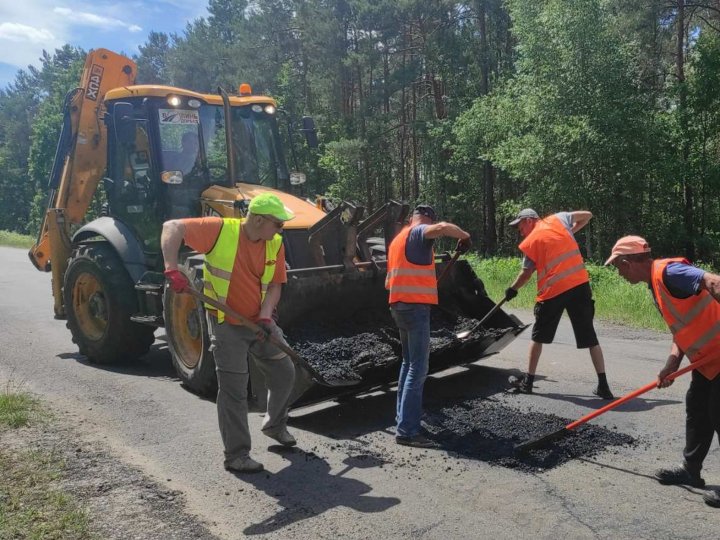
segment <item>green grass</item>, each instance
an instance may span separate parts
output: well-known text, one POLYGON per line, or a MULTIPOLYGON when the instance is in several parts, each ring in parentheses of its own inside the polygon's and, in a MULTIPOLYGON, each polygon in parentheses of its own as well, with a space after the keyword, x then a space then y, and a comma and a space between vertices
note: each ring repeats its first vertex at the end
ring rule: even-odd
MULTIPOLYGON (((613 268, 587 264, 591 279, 596 310, 596 318, 628 326, 666 331, 667 328, 652 300, 651 294, 645 284, 631 285, 618 275, 613 268)), ((521 258, 494 258, 484 259, 474 255, 468 255, 468 260, 484 283, 490 298, 497 302, 503 298, 505 289, 512 284, 520 270, 521 258)), ((534 276, 519 292, 518 296, 506 304, 507 307, 531 309, 535 304, 536 284, 534 276)))
POLYGON ((0 245, 5 246, 23 248, 29 249, 34 245, 35 241, 34 237, 13 232, 0 230, 0 245))
POLYGON ((64 463, 52 452, 14 448, 2 443, 3 436, 11 430, 43 422, 50 416, 43 411, 37 400, 26 393, 11 390, 9 385, 0 395, 0 539, 35 539, 80 540, 93 538, 89 526, 89 517, 73 498, 58 487, 58 480, 62 478, 64 471, 64 463))
POLYGON ((13 392, 8 389, 0 394, 0 430, 4 427, 17 428, 28 425, 32 417, 36 416, 39 410, 37 401, 27 394, 13 392))
POLYGON ((0 538, 55 539, 92 539, 89 529, 89 519, 87 515, 70 496, 55 488, 54 483, 62 476, 63 464, 57 457, 44 452, 8 450, 0 448, 0 538))

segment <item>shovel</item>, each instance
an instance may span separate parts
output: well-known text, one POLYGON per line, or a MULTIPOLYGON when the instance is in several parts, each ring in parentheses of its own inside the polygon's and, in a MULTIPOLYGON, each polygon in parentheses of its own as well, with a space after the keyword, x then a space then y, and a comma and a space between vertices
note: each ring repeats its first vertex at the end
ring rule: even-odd
POLYGON ((453 256, 450 260, 446 265, 440 275, 437 279, 437 283, 440 284, 447 275, 448 275, 449 271, 458 259, 460 255, 460 251, 456 250, 453 256))
POLYGON ((226 305, 218 301, 191 287, 187 287, 186 292, 219 310, 224 312, 236 319, 256 333, 262 332, 266 334, 268 341, 280 349, 288 355, 294 363, 309 372, 313 379, 318 383, 324 386, 335 387, 356 385, 362 381, 359 379, 326 379, 295 351, 282 341, 273 335, 266 333, 264 329, 247 318, 238 313, 226 305))
POLYGON ((479 328, 493 315, 499 310, 506 301, 505 297, 504 299, 497 303, 480 321, 468 330, 462 331, 456 334, 456 338, 461 340, 466 338, 469 336, 479 328))
MULTIPOLYGON (((648 384, 629 393, 605 406, 592 412, 556 431, 545 435, 537 439, 524 442, 515 447, 516 452, 523 452, 540 447, 548 443, 559 439, 571 433, 572 430, 598 416, 632 399, 657 387, 657 380, 648 384)), ((667 376, 665 380, 672 380, 709 362, 713 358, 707 358, 699 362, 693 363, 667 376)))

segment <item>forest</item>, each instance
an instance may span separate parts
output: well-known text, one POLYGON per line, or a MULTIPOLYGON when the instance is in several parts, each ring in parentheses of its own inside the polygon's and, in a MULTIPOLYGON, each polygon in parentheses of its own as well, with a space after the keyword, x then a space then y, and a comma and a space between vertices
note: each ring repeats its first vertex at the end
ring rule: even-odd
MULTIPOLYGON (((166 84, 208 93, 250 82, 255 92, 273 96, 292 119, 308 114, 315 119, 321 143, 317 150, 299 146, 299 158, 308 177, 307 194, 354 201, 371 211, 390 199, 433 204, 443 219, 455 222, 470 231, 480 256, 516 255, 517 234, 507 223, 520 208, 533 207, 541 214, 578 209, 592 210, 594 218, 584 232, 583 245, 589 260, 602 261, 619 235, 639 233, 648 239, 657 255, 683 256, 710 264, 720 264, 720 26, 720 0, 476 0, 464 2, 441 0, 209 0, 207 16, 190 22, 180 34, 151 33, 134 58, 139 68, 138 83, 166 84)), ((43 54, 39 66, 19 71, 11 84, 0 92, 0 230, 36 235, 46 204, 48 179, 60 130, 64 95, 77 85, 86 52, 68 45, 43 54)))

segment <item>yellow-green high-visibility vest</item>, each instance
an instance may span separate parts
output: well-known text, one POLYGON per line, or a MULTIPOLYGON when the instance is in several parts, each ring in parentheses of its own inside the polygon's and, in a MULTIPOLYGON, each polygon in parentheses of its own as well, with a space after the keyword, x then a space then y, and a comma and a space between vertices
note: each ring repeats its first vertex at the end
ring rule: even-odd
MULTIPOLYGON (((230 218, 224 218, 220 233, 212 250, 205 255, 204 272, 204 291, 206 295, 222 303, 226 303, 228 292, 242 227, 246 219, 230 218)), ((282 238, 281 234, 275 234, 273 238, 266 242, 265 261, 275 261, 282 245, 282 238)), ((276 264, 265 264, 263 274, 261 278, 261 302, 264 300, 268 286, 271 282, 274 276, 276 264)), ((218 322, 222 323, 225 316, 224 312, 217 311, 218 322)), ((205 308, 216 309, 206 303, 205 308)))

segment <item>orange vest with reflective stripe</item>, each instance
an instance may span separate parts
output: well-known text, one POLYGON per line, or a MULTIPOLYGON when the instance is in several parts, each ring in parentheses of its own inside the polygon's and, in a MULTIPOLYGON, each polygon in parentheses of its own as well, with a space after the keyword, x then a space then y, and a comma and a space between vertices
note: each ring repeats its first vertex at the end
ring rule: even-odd
POLYGON ((389 303, 402 302, 407 303, 438 304, 437 280, 433 254, 431 263, 427 265, 417 265, 408 261, 405 254, 407 240, 412 227, 406 226, 397 235, 390 244, 388 255, 387 273, 385 285, 389 292, 389 303))
POLYGON ((537 272, 537 285, 538 293, 535 300, 539 302, 550 299, 566 291, 589 281, 589 275, 586 269, 577 243, 560 219, 553 215, 539 221, 531 233, 520 243, 519 248, 523 253, 535 263, 537 272))
POLYGON ((669 258, 654 261, 652 267, 651 282, 657 303, 663 317, 672 332, 675 342, 689 359, 693 363, 704 359, 709 356, 714 356, 716 360, 698 368, 698 371, 711 381, 720 373, 720 305, 707 290, 702 290, 699 294, 683 299, 676 298, 669 292, 662 279, 664 270, 668 264, 675 262, 690 263, 684 258, 669 258))

